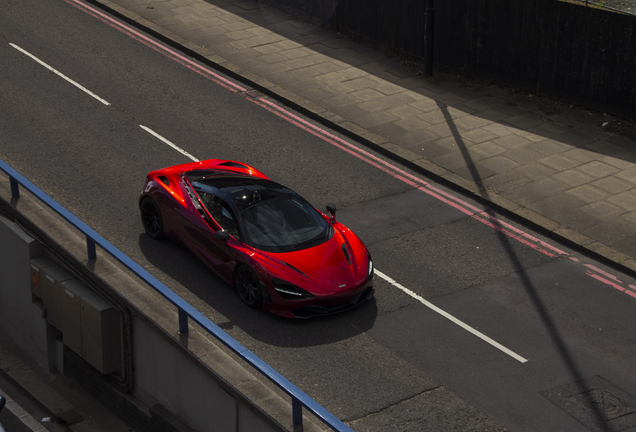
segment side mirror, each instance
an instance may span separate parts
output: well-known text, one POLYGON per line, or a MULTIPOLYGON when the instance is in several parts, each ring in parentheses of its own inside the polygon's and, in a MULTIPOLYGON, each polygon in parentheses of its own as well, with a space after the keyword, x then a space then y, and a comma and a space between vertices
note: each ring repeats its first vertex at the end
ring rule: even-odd
POLYGON ((219 230, 214 233, 214 234, 216 238, 220 240, 225 242, 228 241, 229 237, 229 232, 226 230, 219 230))
POLYGON ((336 208, 334 204, 333 203, 329 203, 326 207, 328 212, 333 220, 335 221, 336 219, 336 208))

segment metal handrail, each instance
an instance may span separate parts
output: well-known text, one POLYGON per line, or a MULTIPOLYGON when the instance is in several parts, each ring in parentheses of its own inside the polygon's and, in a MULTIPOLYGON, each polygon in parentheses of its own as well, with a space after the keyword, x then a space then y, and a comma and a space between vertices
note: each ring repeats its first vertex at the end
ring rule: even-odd
POLYGON ((162 283, 65 208, 51 198, 0 158, 0 169, 9 176, 12 198, 20 198, 19 184, 24 187, 86 236, 88 259, 96 260, 96 245, 98 245, 154 289, 170 302, 177 307, 179 319, 179 333, 188 333, 188 318, 193 320, 276 385, 292 398, 292 417, 293 425, 302 425, 302 408, 304 407, 332 429, 338 432, 354 432, 348 426, 316 402, 274 369, 237 341, 162 283))

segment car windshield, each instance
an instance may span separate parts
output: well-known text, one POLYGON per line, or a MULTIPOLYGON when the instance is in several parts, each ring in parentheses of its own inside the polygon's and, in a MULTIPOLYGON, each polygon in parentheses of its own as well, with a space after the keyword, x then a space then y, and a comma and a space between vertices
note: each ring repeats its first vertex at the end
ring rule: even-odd
POLYGON ((194 189, 210 214, 223 229, 227 230, 236 238, 255 248, 268 252, 287 252, 313 247, 331 238, 333 229, 320 213, 294 192, 282 185, 267 179, 230 175, 209 171, 191 171, 186 174, 194 189), (239 216, 237 221, 233 214, 239 216))
POLYGON ((304 249, 323 243, 331 237, 333 231, 331 227, 319 213, 308 203, 295 197, 281 197, 260 202, 245 209, 241 214, 249 242, 254 247, 269 252, 286 252, 304 249))

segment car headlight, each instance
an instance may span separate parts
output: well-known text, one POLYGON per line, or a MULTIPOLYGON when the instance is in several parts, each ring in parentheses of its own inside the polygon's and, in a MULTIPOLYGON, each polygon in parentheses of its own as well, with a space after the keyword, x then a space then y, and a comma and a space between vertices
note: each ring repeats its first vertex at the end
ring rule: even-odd
POLYGON ((313 298, 314 296, 308 292, 290 283, 280 279, 274 278, 272 281, 275 290, 283 299, 288 300, 301 300, 313 298))

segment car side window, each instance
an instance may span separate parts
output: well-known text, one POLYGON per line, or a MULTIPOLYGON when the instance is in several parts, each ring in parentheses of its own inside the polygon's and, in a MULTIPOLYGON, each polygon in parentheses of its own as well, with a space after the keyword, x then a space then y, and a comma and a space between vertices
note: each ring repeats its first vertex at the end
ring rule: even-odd
POLYGON ((218 197, 214 196, 206 203, 211 215, 215 220, 223 229, 228 231, 230 235, 240 240, 240 235, 238 223, 235 215, 230 206, 225 201, 218 197))

